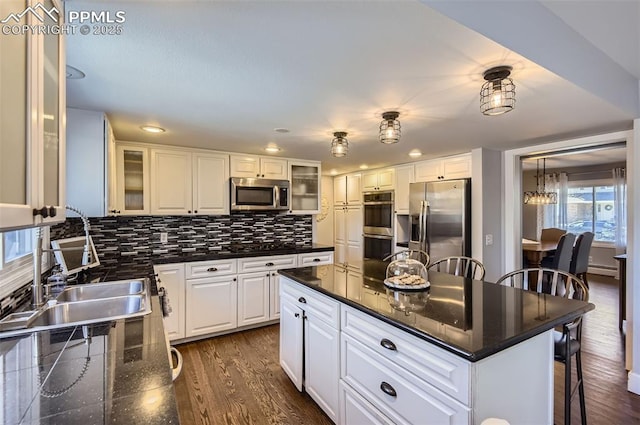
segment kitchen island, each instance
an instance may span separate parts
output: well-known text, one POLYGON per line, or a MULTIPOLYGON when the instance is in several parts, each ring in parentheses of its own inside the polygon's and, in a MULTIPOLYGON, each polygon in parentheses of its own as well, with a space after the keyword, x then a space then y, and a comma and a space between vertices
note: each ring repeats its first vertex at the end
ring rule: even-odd
POLYGON ((569 322, 594 308, 591 304, 433 272, 429 272, 429 291, 405 292, 387 290, 382 282, 387 263, 365 260, 363 278, 346 280, 337 265, 281 270, 281 365, 297 387, 305 390, 336 423, 406 423, 427 424, 452 423, 479 424, 488 417, 504 418, 512 423, 549 424, 553 423, 553 349, 554 327, 569 322))

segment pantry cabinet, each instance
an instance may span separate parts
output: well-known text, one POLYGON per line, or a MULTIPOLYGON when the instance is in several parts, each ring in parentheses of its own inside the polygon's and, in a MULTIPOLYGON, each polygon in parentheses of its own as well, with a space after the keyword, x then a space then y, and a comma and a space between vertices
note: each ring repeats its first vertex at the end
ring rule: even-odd
POLYGON ((334 177, 334 206, 336 207, 348 205, 360 205, 362 202, 362 192, 361 181, 362 175, 359 173, 342 176, 334 177))
POLYGON ((462 155, 455 156, 419 162, 415 164, 415 181, 420 182, 455 179, 462 178, 467 178, 471 177, 471 166, 472 162, 470 153, 462 155))
MULTIPOLYGON (((64 38, 62 34, 49 34, 26 32, 24 34, 4 35, 0 44, 0 55, 2 59, 2 71, 0 75, 0 110, 0 230, 38 225, 47 225, 65 221, 65 178, 65 59, 64 38)), ((27 25, 64 25, 64 7, 61 1, 44 0, 41 5, 49 10, 55 6, 59 12, 58 23, 45 13, 43 22, 35 21, 34 14, 27 14, 24 19, 27 25)), ((23 2, 0 2, 0 16, 6 16, 15 12, 16 7, 36 6, 36 2, 30 0, 23 2)))
POLYGON ((263 157, 255 155, 230 155, 230 177, 258 178, 275 179, 279 179, 284 180, 288 179, 288 164, 286 159, 263 157))
POLYGON ((363 206, 346 206, 342 207, 334 208, 334 263, 342 265, 356 271, 360 271, 363 255, 363 239, 362 235, 363 223, 363 206))

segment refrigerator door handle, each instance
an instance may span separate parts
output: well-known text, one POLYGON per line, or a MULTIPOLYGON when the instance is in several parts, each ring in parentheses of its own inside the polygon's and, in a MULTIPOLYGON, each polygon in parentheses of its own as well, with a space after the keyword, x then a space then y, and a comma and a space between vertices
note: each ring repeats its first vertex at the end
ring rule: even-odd
POLYGON ((423 225, 424 211, 424 207, 425 201, 420 201, 420 209, 418 223, 418 237, 419 249, 423 251, 424 230, 423 225))
POLYGON ((430 228, 429 230, 430 222, 430 208, 429 203, 425 201, 424 204, 424 226, 425 230, 423 238, 424 238, 424 251, 431 255, 430 248, 430 228))

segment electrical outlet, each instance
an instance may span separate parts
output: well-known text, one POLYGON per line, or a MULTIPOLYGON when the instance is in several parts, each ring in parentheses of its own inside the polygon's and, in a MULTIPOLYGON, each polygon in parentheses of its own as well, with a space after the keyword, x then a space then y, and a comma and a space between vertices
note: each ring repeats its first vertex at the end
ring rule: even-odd
POLYGON ((168 242, 168 233, 166 232, 161 232, 160 235, 160 242, 164 244, 168 242))
POLYGON ((492 245, 493 245, 493 235, 491 234, 486 234, 485 237, 485 245, 489 246, 492 245))
POLYGON ((588 262, 591 263, 593 262, 593 257, 591 256, 588 257, 588 262))

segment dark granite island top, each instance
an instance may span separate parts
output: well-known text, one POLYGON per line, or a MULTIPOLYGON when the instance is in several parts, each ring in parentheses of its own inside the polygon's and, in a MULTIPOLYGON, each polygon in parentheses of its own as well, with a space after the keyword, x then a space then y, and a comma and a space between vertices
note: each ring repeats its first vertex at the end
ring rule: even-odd
POLYGON ((428 291, 399 293, 386 288, 383 283, 387 263, 372 260, 363 262, 363 276, 358 285, 334 279, 334 265, 278 270, 281 275, 307 286, 429 342, 472 362, 483 359, 560 325, 566 323, 595 308, 593 304, 498 285, 429 271, 431 287, 428 291), (394 298, 411 307, 393 307, 390 303, 394 298))
POLYGON ((87 326, 84 330, 82 326, 34 333, 18 337, 0 340, 0 355, 2 359, 2 415, 4 424, 119 424, 177 424, 179 421, 158 297, 152 297, 152 313, 142 317, 120 320, 87 326))

